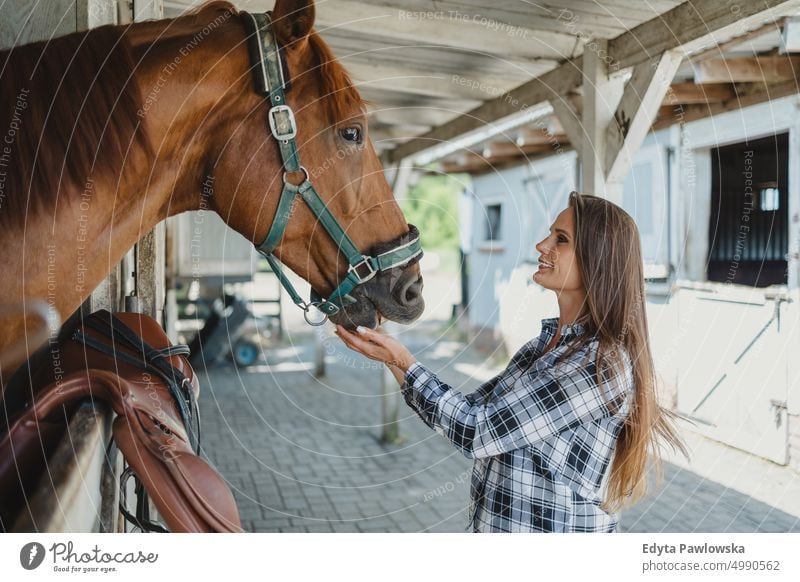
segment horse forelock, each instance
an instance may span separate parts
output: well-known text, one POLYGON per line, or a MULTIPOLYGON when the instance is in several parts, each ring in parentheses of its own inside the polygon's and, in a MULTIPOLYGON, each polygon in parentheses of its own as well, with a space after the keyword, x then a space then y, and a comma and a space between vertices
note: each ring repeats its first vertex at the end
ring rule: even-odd
POLYGON ((312 54, 315 64, 311 71, 305 73, 303 77, 308 77, 317 86, 328 117, 328 122, 333 125, 352 117, 355 112, 364 112, 368 103, 359 93, 346 69, 340 64, 327 44, 318 33, 312 32, 309 36, 308 47, 312 54))
MULTIPOLYGON (((287 76, 303 87, 313 87, 319 94, 328 116, 328 122, 334 125, 351 117, 355 111, 365 111, 368 102, 362 98, 345 68, 339 63, 331 49, 316 31, 312 31, 305 46, 309 52, 311 58, 300 60, 312 62, 308 71, 286 71, 287 76)), ((185 15, 194 17, 196 22, 201 23, 219 13, 240 14, 235 6, 228 1, 212 0, 197 7, 185 15)), ((277 40, 283 47, 291 50, 292 42, 280 37, 280 31, 275 31, 279 34, 277 40)), ((187 24, 191 22, 188 18, 187 24)))

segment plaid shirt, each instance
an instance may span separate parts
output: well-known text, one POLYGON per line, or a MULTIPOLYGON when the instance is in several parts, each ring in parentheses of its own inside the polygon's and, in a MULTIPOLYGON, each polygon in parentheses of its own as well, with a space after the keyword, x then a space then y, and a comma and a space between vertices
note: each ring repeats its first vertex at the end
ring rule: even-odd
POLYGON ((406 402, 428 426, 446 438, 466 457, 475 460, 472 470, 468 529, 472 526, 474 532, 616 532, 618 514, 604 512, 599 506, 618 433, 628 413, 633 384, 631 360, 622 349, 625 373, 608 381, 605 395, 598 388, 595 374, 598 339, 591 337, 566 361, 552 366, 558 355, 563 354, 570 339, 584 332, 582 324, 564 325, 557 345, 542 356, 543 351, 555 334, 559 317, 542 319, 542 334, 523 346, 513 357, 505 370, 478 388, 474 393, 465 395, 445 384, 430 370, 417 361, 408 368, 401 391, 406 402), (588 364, 580 363, 587 354, 588 364))

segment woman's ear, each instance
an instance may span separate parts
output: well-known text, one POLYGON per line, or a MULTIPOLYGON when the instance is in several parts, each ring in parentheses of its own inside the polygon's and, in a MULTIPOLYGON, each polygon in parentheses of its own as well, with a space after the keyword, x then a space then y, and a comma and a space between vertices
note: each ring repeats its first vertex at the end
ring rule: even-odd
POLYGON ((315 8, 313 0, 276 0, 272 13, 273 26, 279 41, 283 45, 289 45, 305 39, 310 33, 313 27, 315 18, 315 8))

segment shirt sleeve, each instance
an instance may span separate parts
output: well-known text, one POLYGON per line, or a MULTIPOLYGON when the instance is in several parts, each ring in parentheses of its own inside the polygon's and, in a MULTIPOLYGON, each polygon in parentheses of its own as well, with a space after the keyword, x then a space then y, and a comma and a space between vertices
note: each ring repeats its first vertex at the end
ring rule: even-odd
MULTIPOLYGON (((430 422, 428 416, 420 412, 418 405, 422 403, 419 398, 414 398, 414 392, 409 389, 409 380, 413 382, 412 369, 416 366, 423 367, 419 362, 414 362, 406 371, 403 385, 401 387, 401 393, 408 406, 413 409, 426 425, 435 430, 435 428, 430 422)), ((465 395, 465 399, 471 404, 484 404, 498 384, 508 372, 508 368, 495 376, 480 386, 473 392, 465 395)))
POLYGON ((524 372, 507 391, 490 401, 477 403, 441 381, 433 372, 419 362, 415 362, 407 371, 402 389, 404 398, 428 426, 446 438, 468 458, 473 459, 494 456, 534 444, 563 431, 612 415, 592 376, 592 367, 583 368, 577 367, 556 377, 551 370, 538 372, 534 370, 524 372))

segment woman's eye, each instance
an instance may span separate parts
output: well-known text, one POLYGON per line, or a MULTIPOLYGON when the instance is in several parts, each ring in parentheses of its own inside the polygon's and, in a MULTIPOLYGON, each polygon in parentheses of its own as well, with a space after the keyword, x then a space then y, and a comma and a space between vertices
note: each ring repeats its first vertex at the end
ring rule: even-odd
POLYGON ((356 126, 349 127, 343 128, 340 132, 341 137, 347 141, 358 144, 362 143, 362 131, 360 127, 356 126))

